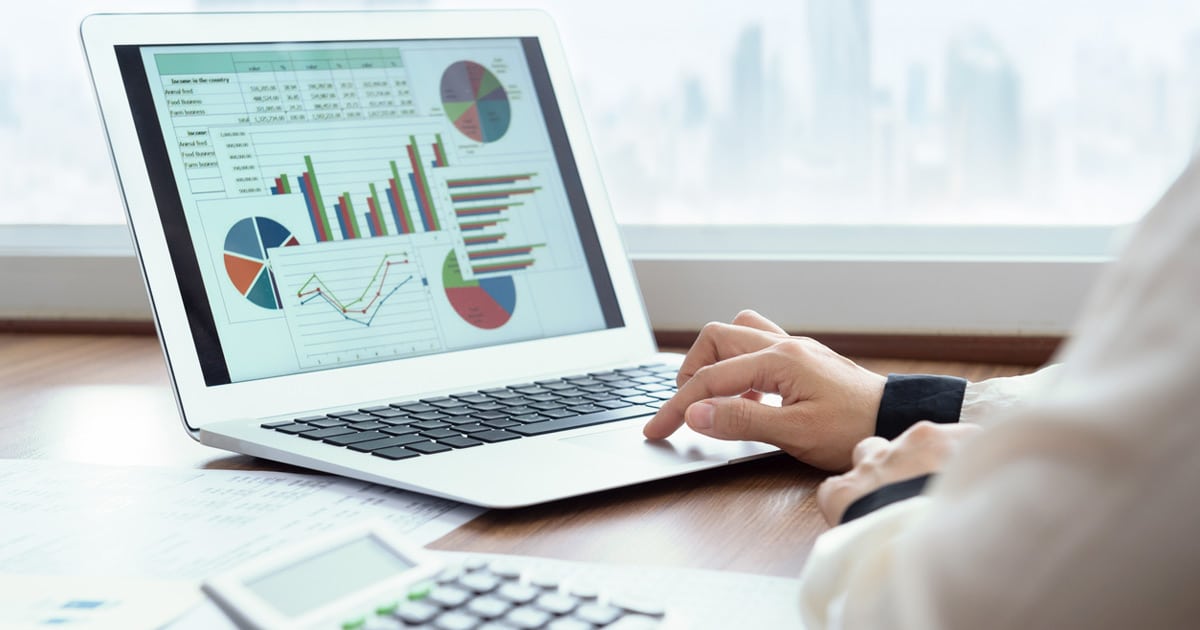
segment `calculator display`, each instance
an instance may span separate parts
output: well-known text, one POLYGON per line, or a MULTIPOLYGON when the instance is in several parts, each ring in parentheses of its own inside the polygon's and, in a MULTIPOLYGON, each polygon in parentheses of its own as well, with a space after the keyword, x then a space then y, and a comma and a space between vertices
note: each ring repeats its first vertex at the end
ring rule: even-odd
POLYGON ((246 582, 246 588, 283 615, 295 618, 411 568, 414 564, 370 535, 306 558, 246 582))

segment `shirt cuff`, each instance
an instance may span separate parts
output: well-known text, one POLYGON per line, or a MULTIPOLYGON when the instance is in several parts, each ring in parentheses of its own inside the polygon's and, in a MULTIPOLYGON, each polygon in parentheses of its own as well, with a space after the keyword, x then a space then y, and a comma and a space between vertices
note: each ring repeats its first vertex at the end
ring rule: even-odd
POLYGON ((843 524, 894 503, 920 495, 933 475, 927 474, 906 480, 885 485, 858 499, 849 505, 838 523, 843 524))
POLYGON ((875 434, 886 439, 895 439, 909 427, 923 419, 939 423, 957 423, 961 413, 967 381, 958 377, 925 375, 890 374, 884 390, 877 416, 875 434))

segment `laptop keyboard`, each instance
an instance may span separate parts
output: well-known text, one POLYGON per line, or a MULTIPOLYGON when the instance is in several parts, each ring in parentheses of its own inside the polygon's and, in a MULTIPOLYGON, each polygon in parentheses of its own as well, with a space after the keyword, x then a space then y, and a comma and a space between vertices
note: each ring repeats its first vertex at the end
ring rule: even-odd
POLYGON ((650 415, 675 393, 675 368, 658 364, 652 364, 437 397, 341 411, 261 424, 263 428, 392 460, 405 459, 650 415))

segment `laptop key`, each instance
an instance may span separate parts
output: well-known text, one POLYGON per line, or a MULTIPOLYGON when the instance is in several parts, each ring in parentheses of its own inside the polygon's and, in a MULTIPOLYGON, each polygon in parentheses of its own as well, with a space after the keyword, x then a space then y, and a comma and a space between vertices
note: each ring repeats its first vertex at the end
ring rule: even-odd
POLYGON ((389 437, 387 435, 377 431, 363 431, 365 432, 347 434, 326 438, 323 442, 339 446, 345 446, 350 444, 389 437))
MULTIPOLYGON (((506 441, 514 439, 518 439, 521 435, 507 431, 495 429, 486 432, 472 433, 471 438, 491 443, 506 441)), ((535 425, 526 425, 529 426, 537 426, 535 425)))
POLYGON ((454 398, 465 404, 476 404, 488 402, 492 399, 481 393, 475 392, 470 393, 453 395, 452 398, 454 398))
POLYGON ((505 408, 503 404, 497 402, 492 401, 484 403, 474 404, 469 407, 477 411, 492 411, 505 408))
POLYGON ((404 410, 410 413, 422 413, 435 411, 439 408, 420 402, 413 401, 409 402, 395 403, 390 406, 404 410))
POLYGON ((357 431, 344 426, 334 427, 322 429, 316 429, 297 434, 301 437, 313 440, 323 440, 330 437, 353 433, 357 433, 357 431))
POLYGON ((644 395, 640 396, 636 396, 624 398, 622 399, 626 402, 634 404, 650 404, 655 402, 659 400, 659 399, 652 397, 648 395, 644 395))
POLYGON ((629 406, 631 403, 618 399, 613 400, 601 401, 596 403, 596 405, 610 409, 616 409, 629 406))
POLYGON ((432 439, 441 439, 460 436, 463 434, 455 429, 444 428, 435 429, 421 432, 420 435, 432 439))
POLYGON ((445 428, 451 426, 449 423, 438 421, 424 421, 414 422, 407 426, 410 426, 420 430, 429 430, 445 428))
POLYGON ((307 423, 318 420, 326 419, 329 416, 321 415, 315 415, 313 416, 308 416, 300 418, 297 418, 293 421, 298 422, 307 423))
POLYGON ((498 429, 502 429, 514 426, 518 426, 522 424, 508 419, 498 419, 496 420, 486 420, 480 424, 498 429))
POLYGON ((578 405, 570 409, 578 415, 583 415, 602 412, 605 411, 605 408, 594 404, 585 404, 583 405, 578 405))
POLYGON ((420 429, 413 427, 410 425, 401 425, 382 429, 380 431, 388 435, 399 436, 416 434, 420 429))
POLYGON ((422 441, 425 439, 418 436, 414 436, 392 437, 386 436, 382 438, 372 440, 353 443, 348 445, 349 449, 360 452, 369 452, 409 444, 418 441, 422 441))
MULTIPOLYGON (((293 423, 293 420, 282 420, 284 421, 279 421, 263 423, 260 425, 262 428, 266 428, 273 429, 279 427, 285 426, 293 423)), ((298 423, 303 421, 297 420, 298 423)))
MULTIPOLYGON (((544 415, 537 413, 529 413, 513 416, 511 419, 518 422, 527 423, 543 421, 551 417, 548 413, 544 415)), ((566 411, 564 410, 553 410, 557 412, 566 411)), ((570 416, 575 414, 566 414, 570 416)))
POLYGON ((383 408, 378 408, 374 411, 368 412, 373 416, 384 419, 390 419, 404 417, 406 416, 408 412, 390 407, 385 407, 383 408))
POLYGON ((369 421, 359 422, 348 425, 353 429, 366 431, 375 430, 389 425, 377 420, 371 420, 369 421))
POLYGON ((565 405, 557 402, 539 402, 537 403, 533 403, 529 406, 539 410, 540 411, 561 408, 565 405))
POLYGON ((552 409, 539 412, 543 415, 553 419, 556 419, 580 415, 580 412, 567 408, 563 408, 561 409, 552 409))
POLYGON ((532 413, 537 413, 537 410, 528 406, 519 406, 517 407, 510 407, 503 412, 505 414, 510 417, 532 413))
POLYGON ((302 432, 314 430, 310 425, 299 423, 290 423, 285 425, 272 427, 277 431, 287 434, 298 434, 302 432))
POLYGON ((371 452, 372 455, 382 457, 391 460, 397 460, 410 458, 419 456, 419 453, 400 446, 376 450, 371 452))
POLYGON ((314 420, 308 423, 310 426, 318 428, 327 428, 346 425, 349 423, 346 420, 334 418, 323 418, 318 420, 314 420))
POLYGON ((507 418, 515 414, 499 411, 482 411, 474 414, 474 418, 478 420, 495 420, 507 418))
POLYGON ((490 428, 478 423, 456 426, 455 430, 461 433, 470 434, 491 430, 490 428))
POLYGON ((457 448, 466 448, 483 444, 483 442, 468 437, 460 436, 455 437, 450 437, 439 440, 439 443, 448 445, 457 448))
POLYGON ((483 390, 489 398, 494 399, 501 400, 519 397, 521 395, 505 388, 498 388, 500 389, 483 390))
POLYGON ((460 407, 447 408, 442 410, 443 414, 454 417, 461 416, 466 416, 476 412, 475 410, 466 406, 458 406, 460 407))
POLYGON ((406 448, 425 454, 431 454, 453 450, 450 446, 430 441, 418 442, 407 445, 406 448))
POLYGON ((375 420, 376 418, 369 414, 354 411, 352 412, 337 412, 328 414, 330 417, 342 419, 351 422, 360 422, 364 421, 375 420))
POLYGON ((412 414, 410 417, 415 420, 424 421, 433 421, 442 420, 448 417, 447 414, 442 413, 438 411, 425 412, 412 414))
POLYGON ((530 424, 509 428, 508 431, 528 436, 538 435, 580 427, 610 422, 654 414, 656 410, 650 407, 635 405, 618 409, 606 410, 602 412, 530 424))

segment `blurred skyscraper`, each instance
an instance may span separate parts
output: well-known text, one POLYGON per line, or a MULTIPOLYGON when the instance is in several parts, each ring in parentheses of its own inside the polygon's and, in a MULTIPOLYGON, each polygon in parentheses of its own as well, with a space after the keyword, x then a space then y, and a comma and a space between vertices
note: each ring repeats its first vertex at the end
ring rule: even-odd
POLYGON ((808 0, 808 33, 811 70, 812 125, 812 147, 814 163, 844 177, 862 178, 871 164, 871 111, 872 95, 871 70, 870 0, 808 0))
POLYGON ((1020 195, 1021 147, 1020 87, 1018 77, 1005 53, 988 34, 976 32, 951 41, 947 52, 945 86, 947 125, 952 188, 968 197, 1013 197, 1020 195))
POLYGON ((714 156, 714 163, 721 171, 737 173, 744 178, 754 176, 759 173, 763 156, 761 149, 766 132, 765 109, 765 76, 762 28, 755 23, 744 28, 739 36, 732 60, 732 69, 729 119, 719 132, 717 145, 720 155, 714 156))

